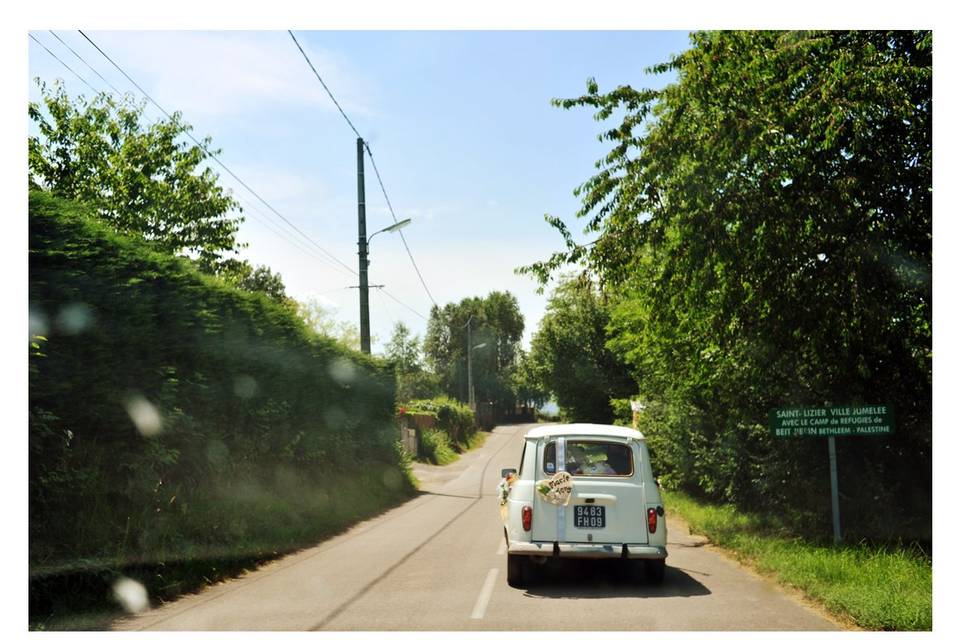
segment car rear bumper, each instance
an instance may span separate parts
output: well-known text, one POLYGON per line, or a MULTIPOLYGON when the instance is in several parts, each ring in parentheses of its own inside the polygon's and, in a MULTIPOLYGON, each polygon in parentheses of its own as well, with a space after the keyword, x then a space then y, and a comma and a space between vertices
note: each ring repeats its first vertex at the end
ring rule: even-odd
POLYGON ((567 543, 543 542, 521 542, 511 541, 508 550, 509 555, 551 556, 579 558, 616 558, 645 559, 665 559, 668 554, 664 546, 621 544, 567 543))

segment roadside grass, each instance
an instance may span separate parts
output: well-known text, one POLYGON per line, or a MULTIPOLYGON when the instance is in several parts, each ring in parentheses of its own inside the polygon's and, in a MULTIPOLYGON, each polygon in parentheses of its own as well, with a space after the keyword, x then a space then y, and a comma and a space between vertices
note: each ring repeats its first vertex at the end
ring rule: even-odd
POLYGON ((421 461, 441 466, 450 464, 458 459, 458 455, 453 449, 453 445, 447 433, 436 429, 422 429, 420 432, 420 440, 419 444, 418 457, 421 461))
POLYGON ((689 523, 691 532, 708 537, 712 543, 731 551, 741 560, 782 583, 796 588, 831 612, 869 630, 928 631, 932 629, 932 563, 930 557, 914 549, 886 547, 861 543, 836 546, 810 541, 792 535, 774 518, 739 511, 730 506, 707 505, 677 491, 664 491, 666 505, 689 523))
POLYGON ((420 448, 418 458, 421 462, 442 466, 448 465, 458 460, 462 453, 483 445, 488 433, 479 430, 470 435, 465 442, 452 442, 448 434, 438 429, 422 429, 420 437, 420 448))
POLYGON ((489 434, 487 431, 477 430, 469 437, 466 443, 458 444, 461 453, 483 446, 489 434))
POLYGON ((106 555, 79 559, 52 558, 44 564, 30 563, 29 624, 30 630, 105 630, 123 611, 113 597, 113 585, 121 578, 131 578, 144 586, 154 607, 210 584, 241 575, 268 562, 337 535, 353 525, 401 503, 416 491, 405 478, 409 469, 373 463, 359 472, 308 474, 252 482, 250 477, 232 477, 193 495, 190 508, 194 515, 189 521, 175 515, 161 521, 161 528, 152 532, 154 543, 148 553, 106 555))

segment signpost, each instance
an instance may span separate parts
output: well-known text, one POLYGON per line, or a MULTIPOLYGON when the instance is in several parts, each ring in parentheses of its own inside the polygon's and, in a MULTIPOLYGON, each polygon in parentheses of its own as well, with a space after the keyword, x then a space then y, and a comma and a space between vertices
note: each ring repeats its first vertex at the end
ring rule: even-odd
POLYGON ((839 543, 841 539, 835 436, 869 436, 888 435, 894 433, 895 424, 893 407, 886 405, 865 405, 863 406, 837 406, 803 407, 772 409, 769 413, 772 436, 780 438, 815 437, 827 437, 831 482, 831 500, 832 506, 834 542, 839 543))

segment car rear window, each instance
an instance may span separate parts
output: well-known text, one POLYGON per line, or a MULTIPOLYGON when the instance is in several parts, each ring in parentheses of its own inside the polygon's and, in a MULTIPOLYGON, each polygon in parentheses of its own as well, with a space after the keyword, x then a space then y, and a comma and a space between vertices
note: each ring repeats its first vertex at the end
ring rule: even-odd
MULTIPOLYGON (((629 476, 633 474, 633 457, 630 447, 623 444, 612 442, 581 440, 566 440, 565 467, 566 471, 575 476, 629 476)), ((556 442, 550 442, 545 446, 543 461, 543 470, 545 474, 551 475, 556 472, 556 442)))

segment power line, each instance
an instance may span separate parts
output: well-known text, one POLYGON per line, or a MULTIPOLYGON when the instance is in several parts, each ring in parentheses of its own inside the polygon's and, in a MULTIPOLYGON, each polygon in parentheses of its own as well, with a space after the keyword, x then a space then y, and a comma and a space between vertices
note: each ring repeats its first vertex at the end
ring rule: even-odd
MULTIPOLYGON (((238 196, 245 206, 247 211, 253 214, 253 219, 261 223, 266 228, 283 240, 285 240, 309 257, 319 261, 328 267, 337 267, 325 256, 313 252, 309 245, 300 244, 296 236, 291 235, 289 230, 272 221, 271 216, 265 213, 245 198, 238 196)), ((122 92, 105 79, 100 73, 53 31, 49 32, 53 36, 107 85, 117 97, 122 97, 122 92)), ((93 91, 99 93, 98 89, 95 88, 32 35, 30 37, 42 47, 53 57, 76 76, 93 91)))
MULTIPOLYGON (((395 325, 397 321, 394 317, 389 311, 385 302, 382 298, 377 298, 385 315, 390 319, 391 323, 395 325)), ((375 289, 382 294, 383 294, 382 288, 375 289)))
POLYGON ((342 274, 342 270, 326 256, 318 253, 283 226, 271 216, 242 196, 236 195, 246 207, 243 211, 253 213, 253 218, 278 237, 286 241, 307 256, 321 263, 326 267, 336 269, 338 274, 342 274))
MULTIPOLYGON (((347 123, 358 138, 363 139, 330 90, 314 66, 312 62, 294 35, 292 31, 287 31, 312 71, 347 123)), ((369 157, 382 192, 394 222, 399 222, 386 191, 383 181, 368 143, 365 139, 363 144, 369 157)), ((427 295, 434 306, 438 306, 435 300, 426 284, 403 234, 402 230, 399 230, 400 237, 414 269, 427 295)))
POLYGON ((385 290, 381 289, 382 292, 393 300, 407 309, 424 320, 429 321, 429 319, 425 316, 412 307, 408 305, 385 290))
MULTIPOLYGON (((395 223, 398 221, 386 191, 371 150, 368 143, 364 140, 364 146, 371 161, 372 166, 392 217, 395 223)), ((402 230, 397 230, 414 269, 424 289, 434 306, 438 306, 429 289, 427 286, 410 250, 402 230)))
MULTIPOLYGON (((207 150, 205 145, 196 139, 187 129, 183 127, 183 133, 191 139, 204 153, 207 157, 215 162, 273 213, 319 250, 351 273, 357 276, 357 272, 316 242, 291 222, 271 205, 218 158, 207 150)), ((81 30, 77 31, 134 86, 144 95, 146 99, 158 109, 169 119, 173 120, 172 116, 161 106, 130 76, 86 34, 81 30)))
POLYGON ((94 87, 49 49, 32 34, 28 34, 30 38, 45 50, 51 56, 72 73, 92 91, 98 93, 94 87))
POLYGON ((288 33, 294 42, 322 86, 341 114, 358 138, 363 138, 357 130, 319 74, 311 61, 295 37, 292 31, 288 29, 288 33))
POLYGON ((71 47, 52 30, 48 31, 52 35, 78 59, 86 66, 109 87, 110 87, 117 96, 122 98, 123 93, 117 89, 108 81, 91 65, 71 47))

